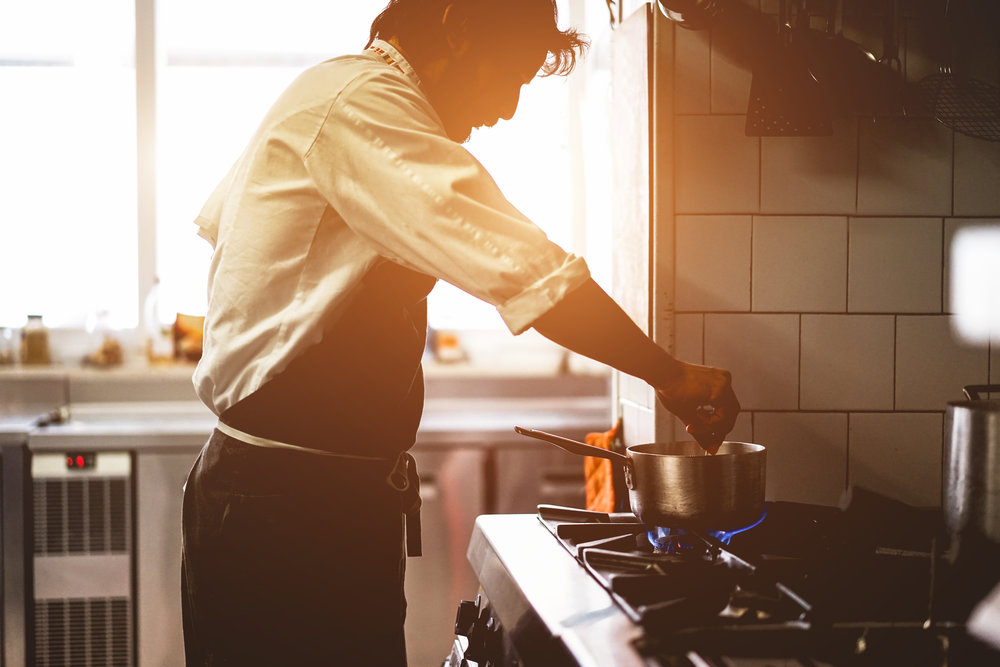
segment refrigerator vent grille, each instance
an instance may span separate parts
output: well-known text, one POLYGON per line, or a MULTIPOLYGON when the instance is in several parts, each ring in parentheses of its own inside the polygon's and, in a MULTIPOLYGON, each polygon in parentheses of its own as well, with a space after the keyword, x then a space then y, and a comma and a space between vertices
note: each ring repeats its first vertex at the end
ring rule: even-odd
POLYGON ((42 667, 129 667, 133 664, 130 602, 127 598, 73 598, 35 601, 35 665, 42 667))
POLYGON ((33 485, 34 503, 34 553, 46 555, 70 554, 127 553, 129 544, 130 504, 126 478, 93 478, 75 479, 47 478, 36 479, 33 485))

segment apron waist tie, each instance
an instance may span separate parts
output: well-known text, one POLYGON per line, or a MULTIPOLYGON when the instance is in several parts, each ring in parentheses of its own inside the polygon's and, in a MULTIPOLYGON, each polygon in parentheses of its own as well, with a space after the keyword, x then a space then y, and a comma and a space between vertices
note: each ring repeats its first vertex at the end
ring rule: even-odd
MULTIPOLYGON (((398 454, 391 469, 385 479, 386 484, 400 493, 402 510, 405 520, 405 532, 406 555, 410 557, 422 556, 420 513, 421 500, 419 490, 419 477, 417 473, 415 459, 407 450, 398 454)), ((249 445, 267 448, 292 450, 311 454, 357 461, 390 462, 388 458, 338 453, 286 443, 245 433, 219 420, 216 425, 217 430, 233 438, 249 445)))
POLYGON ((412 455, 407 451, 402 451, 397 457, 394 467, 387 477, 386 482, 393 488, 401 493, 403 510, 405 521, 406 554, 410 557, 422 556, 420 513, 421 501, 419 490, 420 483, 416 468, 416 463, 412 455))

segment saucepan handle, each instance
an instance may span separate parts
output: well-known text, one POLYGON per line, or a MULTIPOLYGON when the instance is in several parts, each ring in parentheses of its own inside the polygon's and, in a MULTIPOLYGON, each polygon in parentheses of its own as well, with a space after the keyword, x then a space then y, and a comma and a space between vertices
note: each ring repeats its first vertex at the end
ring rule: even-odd
POLYGON ((626 466, 629 466, 629 458, 622 454, 545 432, 526 428, 515 425, 514 430, 519 434, 553 444, 568 452, 580 455, 598 457, 608 459, 626 466))

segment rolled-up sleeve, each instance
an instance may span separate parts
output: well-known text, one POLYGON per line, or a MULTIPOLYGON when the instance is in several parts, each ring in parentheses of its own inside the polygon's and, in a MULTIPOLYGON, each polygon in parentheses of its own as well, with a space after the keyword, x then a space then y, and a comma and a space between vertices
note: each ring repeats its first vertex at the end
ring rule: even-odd
POLYGON ((463 147, 448 138, 427 99, 403 78, 388 73, 365 74, 346 87, 332 104, 305 158, 305 166, 322 194, 354 233, 365 239, 380 255, 413 269, 444 280, 495 306, 511 332, 519 333, 590 277, 584 259, 568 253, 547 238, 543 231, 509 203, 481 164, 463 147))

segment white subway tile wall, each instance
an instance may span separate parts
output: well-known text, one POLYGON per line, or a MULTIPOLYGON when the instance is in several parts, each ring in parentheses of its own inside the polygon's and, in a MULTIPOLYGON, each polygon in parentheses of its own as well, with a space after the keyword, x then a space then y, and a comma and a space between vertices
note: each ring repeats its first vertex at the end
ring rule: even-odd
POLYGON ((680 30, 675 32, 675 114, 706 114, 710 112, 710 51, 708 31, 680 30))
POLYGON ((927 507, 940 505, 943 420, 942 412, 928 413, 852 413, 849 417, 849 484, 869 488, 911 505, 927 507))
POLYGON ((750 311, 751 233, 751 216, 678 216, 676 220, 676 241, 675 306, 678 311, 750 311))
POLYGON ((726 439, 731 441, 752 443, 755 442, 753 438, 753 413, 749 412, 742 412, 737 417, 736 422, 726 439))
POLYGON ((619 379, 618 388, 618 395, 623 400, 648 409, 652 409, 655 404, 655 396, 653 391, 648 384, 637 378, 626 375, 621 375, 619 379))
MULTIPOLYGON (((730 439, 752 439, 769 447, 768 498, 836 504, 849 480, 918 506, 940 501, 942 425, 947 401, 959 398, 963 384, 988 381, 1000 384, 1000 331, 991 346, 970 347, 957 342, 951 333, 950 242, 957 228, 969 225, 1000 226, 1000 145, 964 137, 931 120, 893 118, 837 120, 832 137, 746 137, 744 100, 738 100, 750 77, 707 33, 667 26, 675 32, 675 117, 658 119, 674 125, 675 149, 662 173, 670 174, 675 192, 673 220, 657 222, 659 228, 676 229, 674 257, 665 258, 661 266, 676 265, 675 342, 679 358, 729 369, 744 410, 730 439), (749 272, 745 251, 749 242, 749 272)), ((919 52, 903 52, 909 81, 933 73, 937 65, 919 52)), ((656 407, 653 424, 672 418, 656 407)), ((680 423, 673 420, 674 437, 687 437, 680 423)), ((777 0, 762 0, 764 11, 776 11, 777 0)), ((907 43, 923 48, 919 34, 907 43)))
POLYGON ((893 410, 893 353, 894 317, 889 315, 803 315, 801 333, 801 408, 806 410, 893 410))
POLYGON ((678 359, 691 363, 703 363, 704 356, 703 352, 704 316, 700 314, 677 314, 675 318, 675 345, 674 354, 678 359))
POLYGON ((761 139, 761 211, 765 213, 830 214, 850 214, 855 212, 857 204, 857 119, 841 120, 834 121, 834 132, 832 136, 809 137, 765 137, 761 139))
POLYGON ((991 216, 1000 211, 1000 143, 968 137, 961 134, 955 134, 954 179, 954 214, 958 216, 991 216))
POLYGON ((714 213, 750 213, 757 211, 759 199, 759 138, 744 135, 745 117, 736 115, 690 115, 675 117, 676 129, 675 180, 677 213, 709 214, 714 213))
POLYGON ((817 216, 756 216, 753 222, 752 304, 755 312, 843 312, 847 307, 847 219, 843 217, 817 216))
POLYGON ((751 73, 735 59, 733 53, 738 47, 733 43, 733 38, 723 31, 712 32, 710 81, 711 97, 711 112, 718 114, 746 114, 751 81, 751 73))
POLYGON ((636 405, 627 401, 621 401, 620 406, 620 412, 622 419, 623 431, 622 436, 625 443, 629 445, 656 441, 655 424, 655 415, 652 409, 636 405))
POLYGON ((853 312, 886 313, 940 313, 942 308, 942 220, 938 218, 852 218, 850 225, 848 311, 853 312))
POLYGON ((875 122, 863 120, 860 124, 857 213, 861 215, 890 215, 946 216, 952 213, 952 131, 932 120, 884 118, 875 122))
POLYGON ((767 468, 766 495, 769 500, 783 500, 831 505, 837 505, 846 487, 847 471, 847 414, 793 413, 759 413, 754 416, 754 441, 767 446, 767 468))
POLYGON ((733 375, 733 384, 744 410, 760 409, 769 410, 795 410, 798 403, 799 316, 783 314, 706 314, 705 319, 705 364, 728 369, 733 375))
POLYGON ((969 346, 958 340, 954 332, 952 316, 940 315, 936 316, 898 316, 896 330, 896 355, 895 410, 943 410, 948 401, 963 400, 962 388, 967 385, 987 383, 989 357, 987 346, 969 346))
MULTIPOLYGON (((746 442, 750 443, 754 442, 753 437, 753 413, 749 412, 741 412, 737 417, 736 422, 733 428, 726 437, 726 440, 740 442, 746 442)), ((685 424, 675 417, 672 417, 673 431, 673 440, 677 442, 690 441, 695 440, 686 430, 685 424)))

